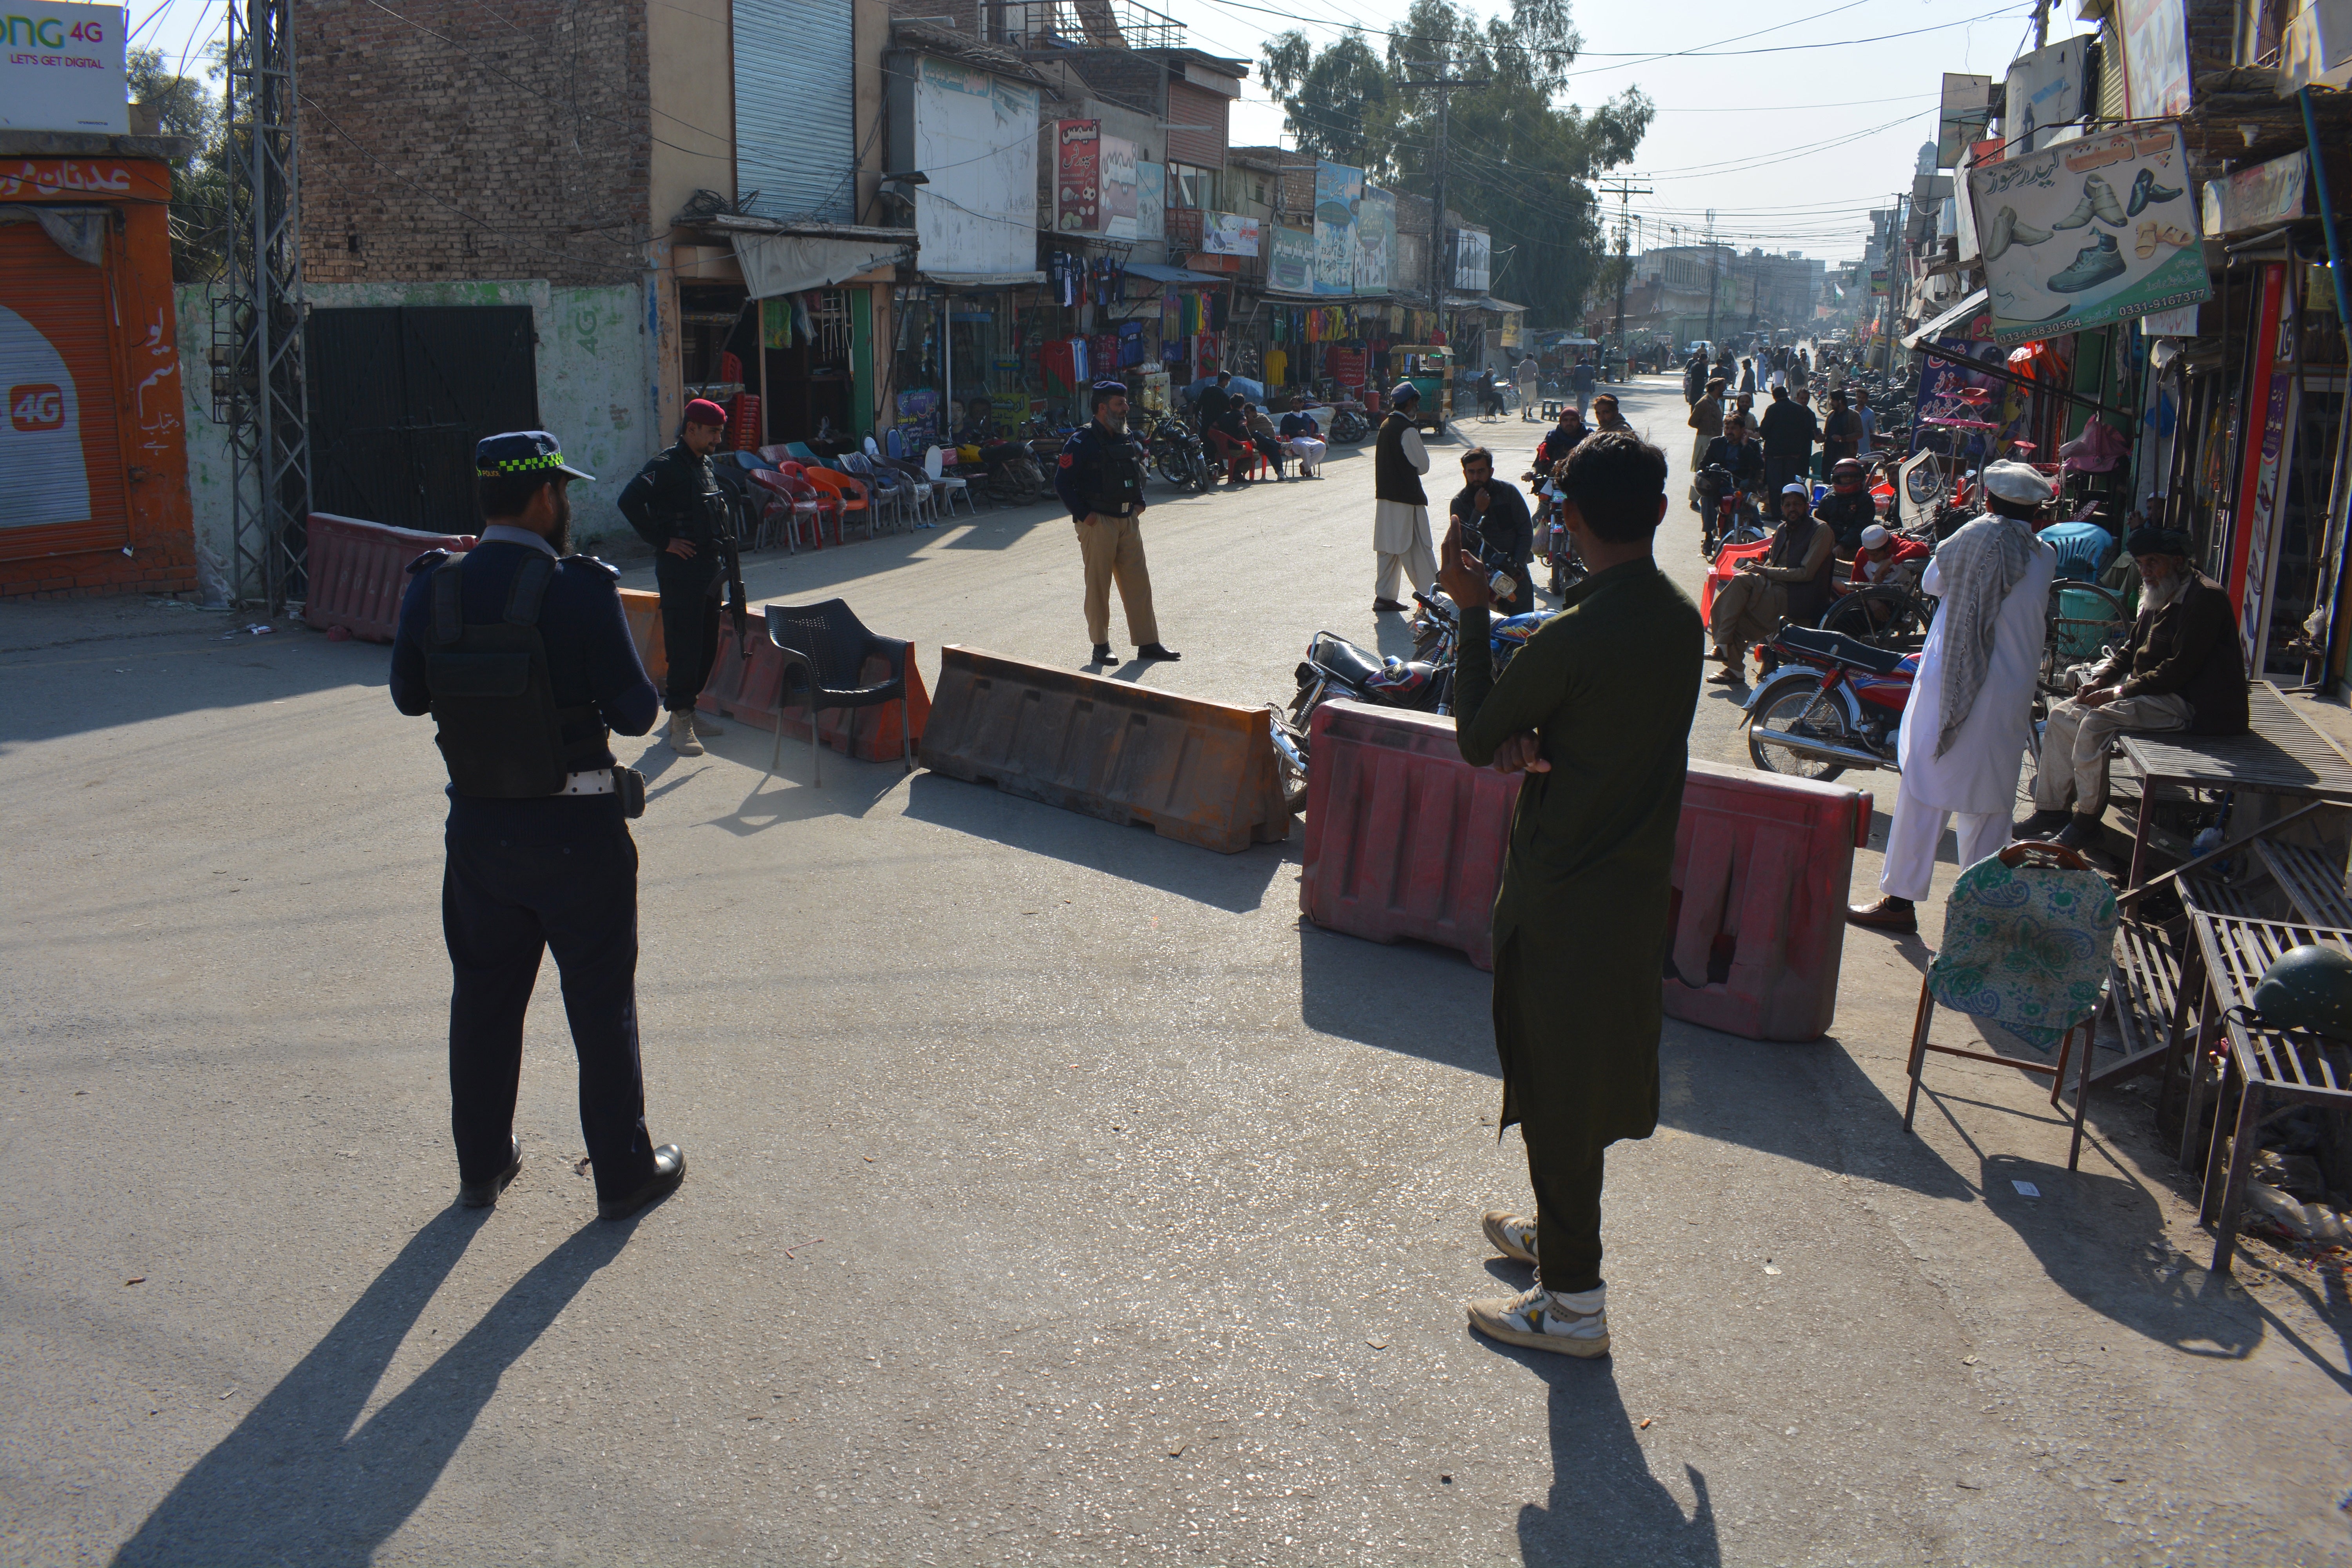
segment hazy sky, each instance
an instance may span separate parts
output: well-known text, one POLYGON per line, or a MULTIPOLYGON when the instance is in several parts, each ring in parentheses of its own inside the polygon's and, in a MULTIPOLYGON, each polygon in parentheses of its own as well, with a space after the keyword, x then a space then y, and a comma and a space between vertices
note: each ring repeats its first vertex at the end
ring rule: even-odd
MULTIPOLYGON (((1660 110, 1629 174, 1654 193, 1632 198, 1642 245, 1691 241, 1704 228, 1708 206, 1718 209, 1717 233, 1733 243, 1841 259, 1861 255, 1869 210, 1909 184, 1916 147, 1932 137, 1941 73, 1951 71, 2000 76, 2030 40, 2031 5, 2015 0, 1643 0, 1610 5, 1571 0, 1584 47, 1570 85, 1575 101, 1592 104, 1636 84, 1660 110)), ((1264 39, 1296 24, 1319 47, 1356 22, 1373 34, 1404 13, 1407 0, 1145 0, 1184 22, 1194 47, 1258 61, 1264 39)), ((192 71, 224 21, 223 0, 133 0, 134 43, 155 43, 175 62, 186 52, 192 71)), ((1254 68, 1232 119, 1234 143, 1285 143, 1281 116, 1254 68)), ((2065 0, 2056 0, 2052 41, 2082 30, 2065 0)), ((1485 15, 1501 7, 1470 0, 1485 15)))

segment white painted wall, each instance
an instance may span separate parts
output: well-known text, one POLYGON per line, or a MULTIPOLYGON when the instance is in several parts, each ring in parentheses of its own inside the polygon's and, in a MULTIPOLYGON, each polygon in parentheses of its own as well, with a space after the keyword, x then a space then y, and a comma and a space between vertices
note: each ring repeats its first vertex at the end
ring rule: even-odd
POLYGON ((919 58, 914 85, 913 166, 925 172, 930 183, 916 188, 916 226, 926 272, 968 274, 1034 273, 1036 269, 1038 89, 954 61, 926 56, 919 58))
MULTIPOLYGON (((630 531, 613 505, 622 488, 653 453, 670 443, 670 433, 656 426, 648 390, 657 379, 647 338, 644 291, 636 287, 553 288, 540 279, 486 282, 347 284, 314 286, 308 294, 314 308, 528 305, 533 310, 539 405, 542 425, 558 436, 569 460, 596 476, 597 483, 572 486, 575 539, 593 552, 589 541, 630 531)), ((230 469, 225 427, 212 422, 208 356, 212 314, 205 285, 182 285, 176 291, 183 382, 186 390, 189 474, 196 538, 225 562, 231 558, 230 469)))

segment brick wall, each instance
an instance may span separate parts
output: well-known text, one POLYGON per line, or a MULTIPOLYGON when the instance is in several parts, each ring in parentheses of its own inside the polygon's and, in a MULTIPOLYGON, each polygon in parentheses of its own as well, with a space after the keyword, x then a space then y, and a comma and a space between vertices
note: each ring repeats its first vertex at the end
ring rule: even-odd
POLYGON ((501 0, 497 7, 436 0, 403 8, 404 19, 363 0, 307 0, 295 13, 303 142, 303 259, 309 282, 335 283, 539 278, 559 285, 620 284, 635 279, 648 229, 650 132, 645 0, 501 0))

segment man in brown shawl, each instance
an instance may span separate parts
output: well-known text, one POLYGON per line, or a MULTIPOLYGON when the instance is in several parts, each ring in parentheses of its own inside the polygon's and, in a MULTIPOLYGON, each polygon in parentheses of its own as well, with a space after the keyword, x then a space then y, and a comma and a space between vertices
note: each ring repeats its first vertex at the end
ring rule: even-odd
POLYGON ((1661 997, 1673 853, 1702 664, 1704 628, 1696 608, 1654 563, 1652 542, 1665 508, 1666 457, 1628 430, 1587 438, 1564 466, 1565 524, 1591 574, 1568 593, 1561 612, 1531 636, 1499 680, 1491 676, 1486 576, 1454 529, 1442 553, 1440 582, 1463 610, 1455 711, 1460 751, 1471 763, 1525 772, 1494 915, 1493 1016, 1505 1086, 1500 1125, 1521 1124, 1537 1204, 1534 1219, 1490 1211, 1484 1230, 1499 1251, 1539 1268, 1536 1286, 1516 1297, 1466 1302, 1472 1327, 1498 1340, 1588 1357, 1609 1350, 1599 1238, 1603 1150, 1611 1142, 1650 1136, 1658 1119, 1661 997))

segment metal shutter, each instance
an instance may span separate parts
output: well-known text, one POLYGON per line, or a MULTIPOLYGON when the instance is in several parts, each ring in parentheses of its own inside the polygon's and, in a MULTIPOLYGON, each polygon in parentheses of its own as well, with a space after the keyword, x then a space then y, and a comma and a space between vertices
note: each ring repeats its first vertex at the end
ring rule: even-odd
MULTIPOLYGON (((0 560, 120 549, 128 538, 125 474, 117 421, 117 384, 107 272, 64 255, 36 224, 0 226, 0 395, 5 395, 7 418, 0 435, 0 560)), ((110 229, 107 237, 107 263, 116 260, 119 242, 110 229)))
POLYGON ((733 12, 736 169, 738 195, 759 194, 749 210, 762 216, 854 223, 856 143, 852 0, 737 0, 733 12))
POLYGON ((1229 100, 1222 95, 1175 79, 1168 81, 1168 120, 1172 126, 1207 125, 1210 129, 1203 131, 1170 129, 1167 132, 1167 161, 1212 169, 1224 168, 1228 137, 1229 100))

